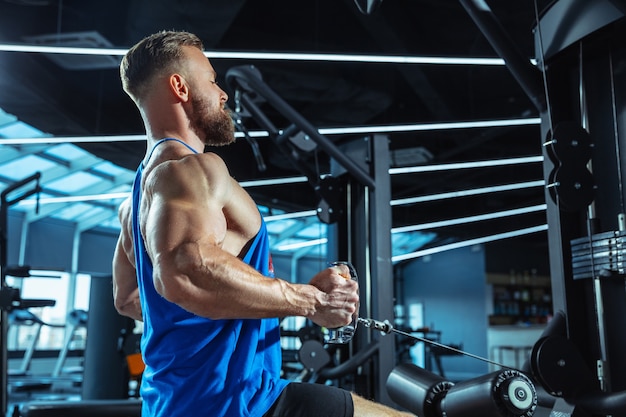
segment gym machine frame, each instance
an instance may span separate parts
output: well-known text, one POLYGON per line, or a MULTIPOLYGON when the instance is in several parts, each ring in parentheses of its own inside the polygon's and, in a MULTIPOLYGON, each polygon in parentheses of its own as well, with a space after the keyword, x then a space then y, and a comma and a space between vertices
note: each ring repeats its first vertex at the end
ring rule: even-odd
MULTIPOLYGON (((549 246, 555 318, 535 346, 523 374, 508 369, 454 385, 420 368, 400 366, 393 369, 386 384, 396 402, 425 417, 483 415, 533 415, 538 399, 533 385, 537 385, 542 405, 565 415, 579 416, 606 415, 626 412, 626 358, 618 352, 626 352, 626 338, 619 329, 626 315, 624 240, 626 226, 622 178, 624 174, 619 150, 624 132, 618 123, 619 111, 626 105, 615 92, 614 56, 620 57, 620 45, 609 40, 619 38, 626 9, 623 0, 561 0, 553 2, 540 18, 538 10, 535 38, 538 67, 534 67, 513 44, 485 2, 481 0, 459 0, 500 56, 540 114, 545 174, 549 246), (609 114, 609 127, 602 126, 602 116, 609 114), (597 44, 601 45, 601 51, 592 51, 597 44), (601 158, 609 154, 610 164, 601 158)), ((370 192, 383 184, 388 187, 388 179, 378 173, 384 164, 377 164, 370 148, 352 144, 341 150, 358 156, 347 160, 264 84, 258 72, 250 67, 231 70, 226 77, 243 106, 297 162, 299 151, 288 142, 290 135, 303 131, 353 176, 346 184, 345 217, 335 217, 342 206, 332 191, 338 184, 329 187, 309 172, 307 176, 322 198, 318 211, 322 220, 339 220, 337 253, 351 261, 368 276, 364 305, 369 317, 392 317, 391 264, 382 271, 371 266, 371 254, 384 257, 387 246, 369 235, 382 235, 390 224, 390 215, 382 217, 384 225, 372 226, 369 215, 385 205, 386 193, 374 194, 374 204, 367 202, 370 192), (248 95, 258 93, 295 124, 284 132, 278 132, 248 95), (361 168, 354 166, 354 160, 371 163, 370 170, 379 182, 372 184, 361 168), (356 190, 352 182, 361 182, 356 190)), ((370 377, 377 399, 386 402, 381 376, 389 370, 393 346, 378 355, 379 366, 370 377)))
MULTIPOLYGON (((551 415, 582 417, 626 414, 626 336, 622 330, 626 313, 626 273, 624 239, 626 232, 623 152, 626 121, 624 110, 626 99, 617 89, 626 90, 626 74, 619 69, 626 63, 625 36, 626 1, 620 0, 557 0, 540 14, 535 1, 536 18, 535 39, 537 67, 532 66, 512 42, 484 0, 459 0, 540 113, 546 202, 553 304, 555 315, 535 345, 522 373, 538 388, 535 403, 551 411, 551 415)), ((501 415, 511 416, 532 415, 537 408, 527 402, 528 379, 516 379, 504 386, 499 375, 494 381, 478 380, 452 397, 458 386, 426 374, 418 368, 401 365, 392 372, 387 386, 398 403, 425 417, 501 415), (492 391, 492 405, 472 395, 481 384, 492 391)))
POLYGON ((617 89, 626 82, 624 74, 616 70, 626 62, 624 43, 626 4, 623 0, 556 0, 540 14, 535 3, 537 21, 534 33, 537 68, 516 49, 485 2, 477 0, 460 0, 463 5, 536 107, 541 117, 541 144, 543 150, 551 276, 555 317, 533 348, 527 372, 533 375, 536 384, 548 394, 545 406, 564 416, 624 415, 626 411, 626 357, 626 337, 622 329, 626 318, 625 255, 623 242, 626 231, 623 179, 624 175, 625 97, 617 89))
MULTIPOLYGON (((359 272, 359 279, 361 303, 360 315, 393 317, 393 274, 391 260, 391 224, 390 187, 387 137, 378 135, 362 137, 340 147, 319 133, 317 129, 273 91, 262 79, 261 73, 253 66, 232 67, 226 74, 226 81, 233 93, 235 104, 234 114, 236 127, 243 132, 255 152, 258 148, 244 127, 242 117, 251 116, 261 127, 269 132, 270 139, 306 177, 320 199, 317 210, 320 221, 334 226, 328 231, 335 236, 329 240, 329 252, 337 259, 350 261, 359 272), (306 161, 310 148, 310 141, 331 157, 331 175, 322 177, 306 161), (281 131, 272 123, 259 106, 258 102, 265 102, 287 119, 291 124, 281 131)), ((384 387, 386 378, 394 366, 395 348, 393 339, 366 332, 357 332, 349 348, 354 353, 373 345, 377 344, 375 359, 364 365, 362 374, 355 386, 357 392, 387 404, 391 402, 384 387)))
POLYGON ((0 410, 2 416, 6 415, 8 404, 8 354, 7 350, 8 314, 10 310, 36 307, 53 306, 56 300, 40 299, 22 299, 18 289, 8 286, 6 280, 7 274, 22 278, 30 277, 29 266, 20 266, 9 268, 7 264, 8 260, 8 211, 9 207, 41 191, 40 184, 41 173, 38 172, 9 186, 0 193, 0 312, 1 316, 0 347, 1 364, 0 377, 0 410), (24 191, 14 198, 10 198, 11 194, 19 191, 28 186, 34 183, 32 188, 24 191))
MULTIPOLYGON (((384 336, 392 331, 391 324, 361 317, 393 317, 393 272, 391 262, 391 219, 388 141, 386 136, 374 135, 360 138, 338 147, 323 136, 264 83, 258 70, 251 66, 231 68, 225 76, 235 98, 235 122, 256 151, 256 146, 243 127, 243 115, 252 116, 260 126, 268 131, 271 139, 306 176, 321 199, 318 208, 318 218, 327 223, 338 223, 330 232, 336 234, 329 241, 329 252, 341 259, 349 259, 359 272, 361 302, 360 317, 361 329, 371 328, 378 331, 357 331, 351 343, 352 355, 339 370, 352 369, 356 362, 360 368, 359 376, 353 375, 354 392, 392 406, 394 401, 421 416, 440 417, 439 411, 447 412, 449 417, 496 416, 530 416, 538 403, 532 382, 518 370, 503 370, 455 385, 427 370, 410 365, 395 366, 395 338, 384 336), (323 178, 304 162, 306 155, 300 144, 302 132, 331 156, 331 175, 323 178), (259 101, 267 102, 294 124, 281 132, 273 125, 257 105, 259 101)), ((321 372, 326 376, 345 376, 345 372, 321 372)))

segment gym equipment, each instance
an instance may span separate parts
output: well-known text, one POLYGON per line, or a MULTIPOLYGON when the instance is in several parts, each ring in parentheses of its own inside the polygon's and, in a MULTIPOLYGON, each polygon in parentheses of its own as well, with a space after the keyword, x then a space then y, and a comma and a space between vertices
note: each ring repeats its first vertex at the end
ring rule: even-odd
POLYGON ((60 328, 65 326, 55 324, 47 323, 30 311, 25 309, 15 309, 9 312, 9 326, 30 326, 35 328, 32 338, 23 356, 20 368, 13 370, 9 369, 8 372, 10 377, 21 376, 26 376, 30 368, 32 358, 36 348, 42 328, 45 326, 60 328))
POLYGON ((7 267, 8 254, 7 250, 8 236, 8 208, 31 196, 39 193, 41 189, 39 183, 42 174, 38 172, 9 186, 0 193, 0 326, 0 413, 6 416, 8 397, 8 359, 6 338, 8 331, 9 312, 16 309, 25 309, 36 307, 53 306, 56 301, 47 299, 37 300, 23 300, 18 289, 8 286, 6 280, 7 275, 23 278, 30 277, 30 270, 28 266, 7 267), (11 199, 9 196, 20 191, 34 181, 34 187, 25 191, 11 199))
POLYGON ((145 364, 141 352, 141 342, 142 334, 133 332, 135 323, 133 323, 133 327, 131 327, 121 329, 118 339, 118 350, 122 356, 126 358, 126 367, 128 372, 129 382, 129 397, 139 397, 140 395, 141 378, 145 369, 145 364))
POLYGON ((39 375, 30 375, 29 372, 32 360, 39 338, 41 330, 44 326, 59 328, 65 327, 63 325, 51 324, 44 321, 30 311, 25 309, 14 309, 9 312, 10 322, 12 326, 26 325, 36 327, 30 343, 24 354, 20 368, 15 370, 8 369, 8 387, 12 393, 38 391, 50 389, 53 384, 52 378, 39 375))
POLYGON ((519 371, 511 370, 503 370, 454 384, 438 376, 412 364, 402 364, 395 368, 389 376, 387 383, 387 389, 392 399, 420 417, 482 417, 486 416, 495 417, 499 416, 514 417, 520 416, 529 417, 533 415, 537 406, 537 395, 533 384, 529 378, 519 371))
MULTIPOLYGON (((333 258, 349 260, 356 268, 368 272, 360 276, 361 308, 372 314, 390 317, 393 313, 393 282, 388 278, 392 275, 391 254, 391 217, 389 171, 389 146, 385 135, 368 135, 364 137, 353 138, 338 145, 323 135, 307 120, 273 91, 263 80, 260 72, 254 65, 232 67, 226 74, 226 80, 235 103, 233 111, 237 113, 236 119, 252 118, 263 129, 269 133, 269 138, 284 154, 287 160, 306 177, 319 199, 316 214, 321 221, 332 225, 328 233, 337 237, 329 239, 329 254, 334 252, 333 258), (283 129, 278 129, 262 110, 266 105, 286 119, 289 125, 283 129), (331 175, 321 175, 317 157, 323 152, 330 158, 331 175)), ((366 397, 375 398, 382 403, 390 404, 384 386, 387 375, 393 368, 395 357, 395 348, 392 338, 387 338, 379 345, 376 363, 362 368, 357 376, 352 376, 357 385, 356 392, 366 397)), ((369 345, 370 341, 357 335, 342 351, 348 356, 369 345)))
MULTIPOLYGON (((384 334, 396 333, 406 337, 425 342, 438 348, 452 351, 503 367, 505 369, 472 379, 455 383, 448 381, 443 377, 413 364, 402 364, 394 368, 388 377, 386 387, 391 399, 408 410, 422 417, 500 417, 532 417, 538 404, 538 396, 534 385, 530 378, 521 371, 509 368, 489 360, 437 342, 410 334, 396 329, 387 321, 380 321, 367 318, 357 319, 364 327, 379 331, 384 334)), ((336 366, 328 366, 332 361, 331 357, 320 341, 311 339, 304 342, 299 352, 299 358, 305 369, 301 376, 302 380, 317 383, 324 383, 329 380, 334 380, 354 373, 378 352, 379 342, 373 342, 365 348, 360 350, 344 363, 336 366)))
MULTIPOLYGON (((552 334, 545 336, 536 343, 531 354, 532 373, 538 384, 552 399, 550 406, 560 415, 624 415, 626 411, 626 360, 626 337, 623 331, 623 319, 626 315, 624 248, 621 242, 626 226, 626 202, 622 148, 624 119, 624 65, 626 54, 624 47, 626 4, 623 0, 555 0, 540 14, 535 0, 537 24, 534 32, 537 58, 537 67, 513 45, 484 0, 459 0, 510 70, 541 115, 543 146, 551 272, 555 316, 552 334)), ((520 395, 511 412, 524 414, 533 411, 525 407, 532 391, 529 378, 518 370, 507 370, 460 385, 459 391, 448 389, 445 397, 450 407, 453 392, 467 399, 446 410, 446 415, 473 415, 474 406, 487 416, 497 411, 485 402, 474 402, 465 393, 488 392, 491 388, 514 387, 512 391, 505 390, 501 397, 520 395)), ((254 90, 267 97, 263 84, 251 86, 256 76, 237 74, 243 81, 239 86, 244 90, 254 90)), ((425 379, 424 387, 440 386, 441 380, 415 371, 416 380, 425 379)), ((379 310, 386 306, 383 301, 372 310, 383 316, 379 310)), ((433 416, 444 408, 443 399, 438 410, 430 412, 433 416)), ((388 331, 384 323, 379 330, 388 331)), ((373 246, 371 251, 382 257, 373 246)))
POLYGON ((67 317, 64 343, 52 373, 52 378, 57 378, 64 374, 70 373, 75 375, 82 373, 83 369, 84 368, 80 367, 69 370, 64 369, 63 367, 67 358, 75 333, 79 328, 87 326, 88 313, 84 310, 77 309, 69 312, 67 317))
POLYGON ((506 368, 505 366, 485 358, 464 351, 457 348, 440 343, 430 339, 413 335, 395 328, 393 326, 388 320, 382 321, 369 318, 363 318, 359 317, 359 321, 365 327, 380 331, 383 336, 393 332, 395 333, 427 344, 435 347, 453 352, 456 354, 464 355, 476 359, 501 367, 506 368))
POLYGON ((115 400, 128 398, 128 390, 129 376, 126 366, 126 360, 119 347, 119 337, 123 329, 133 329, 135 324, 134 320, 120 315, 115 309, 113 301, 112 277, 108 276, 92 277, 90 290, 89 317, 87 324, 87 337, 84 360, 84 368, 82 388, 82 400, 115 400))
MULTIPOLYGON (((357 302, 356 309, 352 317, 351 323, 339 328, 328 329, 325 341, 328 343, 348 343, 352 338, 356 330, 358 323, 358 318, 359 306, 357 302)), ((330 263, 330 266, 344 265, 348 267, 350 275, 349 280, 358 281, 358 276, 354 267, 350 262, 342 261, 335 261, 330 263)))
MULTIPOLYGON (((462 343, 458 344, 448 344, 446 348, 440 347, 442 331, 432 329, 425 327, 414 329, 405 327, 398 329, 408 334, 421 333, 423 338, 435 343, 434 344, 428 343, 424 343, 424 369, 431 372, 435 367, 438 374, 445 378, 445 374, 441 358, 444 356, 462 355, 463 346, 462 343)), ((410 348, 420 341, 419 340, 405 337, 400 337, 395 340, 398 348, 397 357, 397 363, 411 362, 410 348)))
POLYGON ((626 32, 626 3, 622 0, 555 0, 540 12, 535 0, 536 25, 533 31, 537 66, 530 65, 527 59, 520 56, 484 0, 460 0, 490 43, 502 58, 540 113, 547 216, 554 317, 543 336, 534 346, 531 354, 530 367, 538 383, 553 398, 554 413, 564 416, 626 415, 626 336, 623 330, 626 306, 623 234, 626 229, 626 196, 624 192, 624 92, 626 51, 623 40, 626 32))
POLYGON ((346 361, 335 366, 328 366, 333 362, 330 355, 322 343, 316 340, 309 340, 303 343, 298 355, 300 361, 304 367, 304 371, 300 376, 300 380, 316 383, 324 383, 330 380, 335 380, 355 373, 357 369, 373 357, 379 351, 379 343, 375 341, 371 343, 363 349, 360 350, 346 361))
POLYGON ((99 400, 77 401, 43 401, 31 402, 20 406, 15 417, 56 417, 60 416, 67 417, 141 417, 141 400, 135 399, 126 399, 124 400, 99 400))
POLYGON ((434 346, 502 367, 503 370, 457 383, 448 382, 441 376, 411 364, 402 364, 394 368, 387 379, 386 387, 392 400, 416 414, 425 417, 480 417, 484 416, 529 417, 533 415, 537 405, 537 394, 533 383, 530 378, 520 371, 506 367, 488 359, 424 338, 395 329, 388 321, 380 321, 369 318, 358 318, 364 327, 377 330, 386 335, 393 332, 434 346))

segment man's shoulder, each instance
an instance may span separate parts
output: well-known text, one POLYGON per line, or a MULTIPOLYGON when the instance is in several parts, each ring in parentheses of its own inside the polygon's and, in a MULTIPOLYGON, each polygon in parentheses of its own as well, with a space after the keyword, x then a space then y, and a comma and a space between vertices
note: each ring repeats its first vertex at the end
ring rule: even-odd
POLYGON ((199 170, 210 172, 226 169, 225 161, 218 155, 214 153, 184 153, 186 154, 172 155, 162 159, 154 161, 154 165, 150 167, 149 171, 154 171, 160 174, 166 173, 166 175, 183 175, 191 173, 195 175, 199 170))
POLYGON ((228 168, 222 157, 215 153, 211 152, 204 152, 206 153, 191 154, 185 155, 176 161, 172 161, 171 168, 174 169, 179 169, 192 172, 193 175, 200 174, 196 171, 200 170, 206 176, 218 175, 219 176, 228 174, 228 168))
POLYGON ((166 194, 185 192, 199 192, 203 195, 208 192, 214 196, 221 196, 225 198, 231 194, 232 188, 232 179, 224 161, 219 155, 212 153, 205 153, 201 154, 187 154, 178 158, 161 160, 151 168, 148 174, 144 176, 143 187, 145 194, 153 196, 155 193, 166 192, 166 194))

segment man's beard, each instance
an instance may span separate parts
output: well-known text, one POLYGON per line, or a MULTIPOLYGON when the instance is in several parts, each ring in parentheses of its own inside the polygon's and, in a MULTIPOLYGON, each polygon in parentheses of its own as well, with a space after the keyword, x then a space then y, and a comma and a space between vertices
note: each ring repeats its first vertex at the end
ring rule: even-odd
POLYGON ((235 141, 234 128, 234 124, 232 119, 227 111, 212 112, 210 107, 205 99, 201 97, 193 97, 191 100, 191 114, 189 114, 190 123, 190 127, 207 146, 222 146, 230 144, 235 141))

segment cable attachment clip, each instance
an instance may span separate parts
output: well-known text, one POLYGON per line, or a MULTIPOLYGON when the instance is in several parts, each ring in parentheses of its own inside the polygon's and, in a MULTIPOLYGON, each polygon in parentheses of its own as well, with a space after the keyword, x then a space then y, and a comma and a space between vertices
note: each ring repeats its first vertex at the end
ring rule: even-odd
POLYGON ((380 331, 384 336, 390 333, 394 330, 392 325, 388 320, 382 321, 376 320, 369 318, 357 318, 365 327, 374 329, 380 331))

